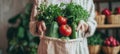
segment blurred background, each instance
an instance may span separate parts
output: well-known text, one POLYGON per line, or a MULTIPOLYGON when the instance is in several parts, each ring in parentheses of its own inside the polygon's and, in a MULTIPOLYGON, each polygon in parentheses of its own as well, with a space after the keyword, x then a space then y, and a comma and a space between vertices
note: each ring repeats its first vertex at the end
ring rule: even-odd
POLYGON ((28 26, 29 26, 28 23, 29 25, 29 21, 32 5, 32 1, 30 0, 0 0, 0 54, 36 54, 37 45, 39 44, 35 43, 35 42, 39 41, 39 39, 35 37, 30 34, 28 26), (36 38, 35 39, 35 40, 32 39, 36 38), (36 40, 38 41, 35 41, 36 40), (30 42, 32 43, 29 43, 30 42))
MULTIPOLYGON (((0 0, 0 54, 36 54, 37 46, 39 42, 39 38, 37 37, 32 36, 29 31, 29 21, 32 5, 32 0, 0 0)), ((120 7, 120 1, 118 0, 109 0, 111 1, 105 0, 107 1, 101 0, 102 1, 98 0, 95 0, 95 3, 97 12, 101 13, 105 8, 107 8, 111 10, 112 11, 114 11, 115 8, 120 7)), ((107 33, 106 33, 106 29, 101 29, 101 30, 104 34, 107 34, 107 36, 113 35, 114 36, 118 36, 120 33, 115 33, 117 32, 115 31, 119 32, 120 29, 117 29, 120 28, 120 26, 119 26, 116 28, 115 26, 115 29, 108 29, 107 33)), ((116 24, 119 25, 120 25, 120 24, 116 24)))

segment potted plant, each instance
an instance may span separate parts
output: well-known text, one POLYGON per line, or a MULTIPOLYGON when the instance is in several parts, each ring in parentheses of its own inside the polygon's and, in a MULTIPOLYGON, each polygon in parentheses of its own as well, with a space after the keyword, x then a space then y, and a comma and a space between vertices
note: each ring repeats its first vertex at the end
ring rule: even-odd
POLYGON ((102 48, 104 53, 107 54, 118 54, 119 50, 119 43, 113 36, 109 36, 109 37, 105 39, 104 44, 104 46, 102 48))
POLYGON ((89 53, 92 54, 99 54, 101 47, 103 41, 101 37, 101 34, 97 33, 95 33, 92 37, 88 37, 88 43, 89 53))

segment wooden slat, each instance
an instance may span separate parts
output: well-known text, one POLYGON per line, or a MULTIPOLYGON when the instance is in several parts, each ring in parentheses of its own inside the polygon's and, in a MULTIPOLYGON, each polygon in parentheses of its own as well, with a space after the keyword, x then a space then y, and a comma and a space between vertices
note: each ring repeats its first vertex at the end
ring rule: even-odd
POLYGON ((97 28, 103 28, 101 29, 112 28, 120 28, 120 24, 107 24, 103 25, 98 25, 97 28))

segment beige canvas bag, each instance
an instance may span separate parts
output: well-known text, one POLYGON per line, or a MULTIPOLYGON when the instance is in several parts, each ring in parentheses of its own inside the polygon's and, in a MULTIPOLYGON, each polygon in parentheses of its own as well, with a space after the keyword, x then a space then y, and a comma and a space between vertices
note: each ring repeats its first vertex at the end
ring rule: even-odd
POLYGON ((72 39, 68 40, 63 39, 53 38, 45 36, 44 35, 41 39, 40 37, 40 43, 38 49, 38 54, 84 54, 84 51, 81 50, 83 50, 83 46, 81 45, 83 45, 82 41, 83 43, 83 38, 72 39))

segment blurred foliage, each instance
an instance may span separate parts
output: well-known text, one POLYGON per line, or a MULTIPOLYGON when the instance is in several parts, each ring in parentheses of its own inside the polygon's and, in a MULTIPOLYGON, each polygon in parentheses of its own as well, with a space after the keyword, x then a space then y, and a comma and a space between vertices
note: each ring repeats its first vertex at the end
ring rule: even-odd
POLYGON ((93 36, 89 37, 88 37, 87 41, 88 39, 88 45, 102 45, 103 41, 102 36, 102 34, 98 32, 96 32, 93 36))
POLYGON ((39 38, 31 35, 31 33, 29 31, 29 27, 30 15, 32 7, 32 4, 27 4, 23 13, 19 13, 19 14, 9 19, 8 22, 13 25, 16 25, 18 18, 20 21, 17 26, 13 26, 9 27, 8 31, 7 31, 8 45, 8 49, 7 50, 8 54, 37 54, 37 47, 39 42, 39 38))

